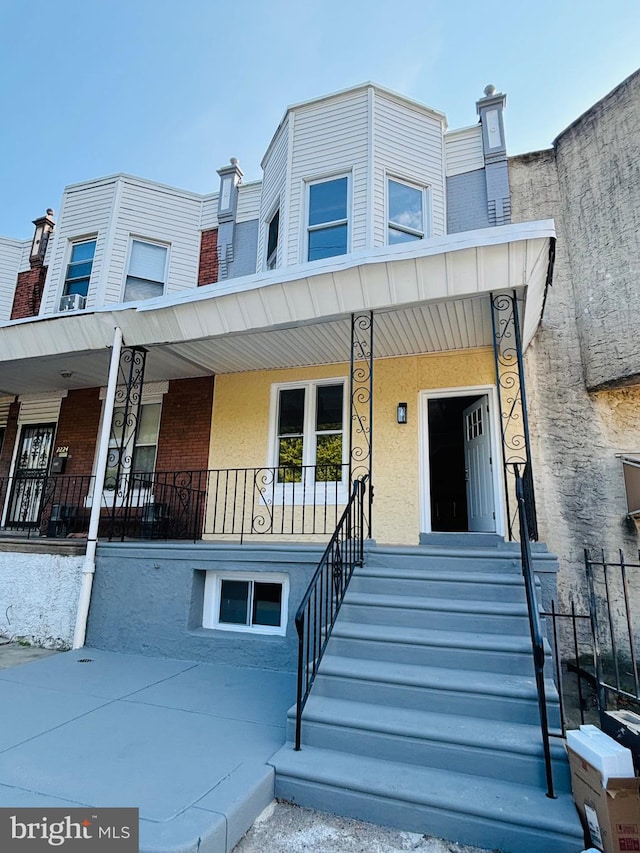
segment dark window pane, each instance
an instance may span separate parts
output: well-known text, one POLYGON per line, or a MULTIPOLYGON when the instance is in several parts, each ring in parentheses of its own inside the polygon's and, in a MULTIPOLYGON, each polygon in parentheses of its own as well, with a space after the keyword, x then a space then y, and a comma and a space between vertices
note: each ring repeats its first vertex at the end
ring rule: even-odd
POLYGON ((413 241, 421 239, 421 237, 410 233, 395 229, 390 227, 388 230, 388 244, 395 244, 413 241))
POLYGON ((288 437, 279 439, 278 448, 278 482, 300 482, 302 478, 303 438, 301 437, 288 437))
POLYGON ((316 422, 316 431, 338 430, 342 430, 343 426, 343 386, 339 384, 337 385, 326 385, 318 386, 317 391, 316 422))
POLYGON ((249 589, 249 581, 244 581, 222 580, 221 585, 221 591, 219 621, 224 623, 239 624, 247 624, 249 589))
POLYGON ((343 177, 335 180, 327 181, 310 185, 309 208, 309 225, 311 226, 347 218, 347 178, 343 177))
POLYGON ((305 388, 298 388, 294 389, 280 390, 279 408, 278 435, 297 434, 302 434, 304 422, 304 412, 305 388))
POLYGON ((343 254, 347 253, 347 224, 341 225, 309 232, 309 241, 308 260, 311 261, 343 254))
POLYGON ((75 294, 79 294, 86 297, 88 291, 89 279, 78 279, 67 283, 65 287, 65 295, 75 294))
POLYGON ((389 180, 389 220, 399 226, 421 232, 423 232, 422 192, 418 189, 389 180))
POLYGON ((137 301, 162 296, 164 288, 163 283, 129 276, 127 276, 124 297, 124 302, 133 301, 137 301))
POLYGON ((281 610, 282 588, 282 584, 254 582, 254 596, 253 605, 252 624, 256 625, 281 626, 281 610))
POLYGON ((277 211, 269 223, 268 236, 267 258, 271 258, 272 254, 276 251, 278 242, 279 222, 279 211, 277 211))
POLYGON ((88 262, 74 263, 69 265, 67 273, 67 279, 76 279, 90 276, 92 268, 92 261, 86 261, 88 262))
POLYGON ((316 454, 316 482, 337 481, 342 480, 342 432, 337 434, 317 435, 316 454))
POLYGON ((74 245, 72 249, 71 259, 71 263, 79 261, 92 260, 94 255, 96 245, 96 241, 87 241, 89 242, 78 243, 74 245))

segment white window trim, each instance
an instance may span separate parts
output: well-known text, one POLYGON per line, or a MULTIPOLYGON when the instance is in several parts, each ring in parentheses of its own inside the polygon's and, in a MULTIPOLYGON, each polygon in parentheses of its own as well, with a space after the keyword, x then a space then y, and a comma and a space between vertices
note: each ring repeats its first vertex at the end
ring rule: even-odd
MULTIPOLYGON (((348 449, 346 440, 348 436, 348 387, 347 376, 308 380, 297 382, 274 383, 271 387, 269 420, 268 451, 267 467, 278 468, 277 427, 279 395, 280 390, 305 388, 305 410, 303 430, 303 466, 317 464, 311 454, 311 442, 307 438, 315 434, 313 419, 315 408, 312 394, 318 386, 343 384, 343 405, 342 480, 307 483, 279 483, 273 482, 273 501, 285 505, 300 505, 326 502, 329 505, 347 504, 349 487, 345 466, 348 461, 348 449)), ((267 491, 262 499, 268 498, 272 495, 267 491)))
POLYGON ((95 270, 94 267, 98 250, 98 232, 85 235, 74 236, 66 238, 66 243, 63 260, 61 282, 58 289, 55 305, 59 307, 60 299, 66 295, 65 289, 67 278, 68 267, 71 262, 72 252, 75 245, 93 241, 95 240, 96 244, 92 261, 92 267, 89 279, 86 298, 88 301, 95 270))
POLYGON ((286 635, 288 616, 289 585, 289 575, 284 573, 272 573, 230 572, 206 571, 203 605, 203 628, 254 634, 286 635), (280 626, 252 625, 240 625, 236 623, 225 623, 219 621, 221 588, 223 580, 243 580, 257 582, 281 584, 282 589, 280 626))
POLYGON ((385 172, 385 244, 390 246, 389 239, 389 228, 394 227, 399 231, 419 237, 419 239, 426 239, 432 236, 432 214, 431 210, 432 204, 431 186, 410 180, 405 177, 400 177, 395 174, 385 172), (422 198, 422 208, 423 232, 421 237, 419 232, 409 228, 404 228, 396 223, 391 223, 389 208, 389 181, 404 185, 421 192, 422 198))
POLYGON ((346 223, 347 229, 346 249, 344 254, 334 255, 329 258, 342 257, 351 252, 352 229, 352 187, 353 179, 351 171, 340 171, 333 173, 325 173, 321 176, 304 178, 304 185, 305 200, 304 209, 304 241, 302 263, 316 263, 327 262, 327 258, 319 259, 312 261, 308 261, 309 247, 309 232, 321 230, 346 223), (309 225, 310 203, 310 186, 341 179, 347 178, 347 214, 346 219, 334 220, 311 226, 309 225))
MULTIPOLYGON (((129 304, 124 302, 125 298, 125 291, 128 278, 132 252, 133 241, 161 247, 166 249, 164 270, 163 271, 163 290, 162 295, 166 295, 166 291, 168 280, 168 273, 171 248, 171 244, 163 241, 130 233, 128 239, 128 243, 123 277, 120 294, 120 300, 122 304, 129 304)), ((130 300, 133 302, 142 300, 130 300)))

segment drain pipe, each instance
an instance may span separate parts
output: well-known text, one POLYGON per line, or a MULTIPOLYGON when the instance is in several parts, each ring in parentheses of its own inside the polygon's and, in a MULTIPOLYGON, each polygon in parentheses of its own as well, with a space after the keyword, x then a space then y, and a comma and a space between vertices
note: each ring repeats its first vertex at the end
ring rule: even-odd
POLYGON ((122 330, 116 326, 114 335, 109 374, 98 453, 86 550, 82 573, 73 644, 74 650, 83 647, 85 643, 87 624, 95 566, 95 558, 108 451, 122 344, 122 330))

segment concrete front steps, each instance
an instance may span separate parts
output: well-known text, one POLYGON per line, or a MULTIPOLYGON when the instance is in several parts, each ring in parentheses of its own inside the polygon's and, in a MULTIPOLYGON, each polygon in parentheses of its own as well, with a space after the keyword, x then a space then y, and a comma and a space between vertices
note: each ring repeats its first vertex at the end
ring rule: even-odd
MULTIPOLYGON (((524 590, 517 550, 496 539, 452 537, 416 548, 371 548, 364 567, 356 569, 304 712, 301 751, 294 752, 295 707, 288 714, 288 743, 270 760, 276 770, 276 796, 309 807, 509 853, 576 853, 583 849, 583 835, 570 792, 570 781, 564 748, 558 739, 551 739, 557 800, 547 799, 538 707, 524 590)), ((547 681, 548 710, 552 726, 560 724, 556 687, 547 681)))

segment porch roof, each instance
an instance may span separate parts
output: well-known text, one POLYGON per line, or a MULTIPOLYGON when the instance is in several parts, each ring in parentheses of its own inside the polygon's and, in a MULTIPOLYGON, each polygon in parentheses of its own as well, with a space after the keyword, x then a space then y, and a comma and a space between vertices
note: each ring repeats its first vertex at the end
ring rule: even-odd
POLYGON ((523 344, 526 348, 539 324, 550 273, 549 247, 556 234, 552 219, 443 236, 248 276, 134 304, 108 306, 94 311, 13 321, 0 328, 0 394, 38 393, 106 384, 114 327, 121 327, 125 344, 148 347, 146 379, 152 381, 258 369, 348 361, 351 312, 375 311, 375 358, 478 347, 492 344, 489 293, 515 289, 523 299, 523 344))

